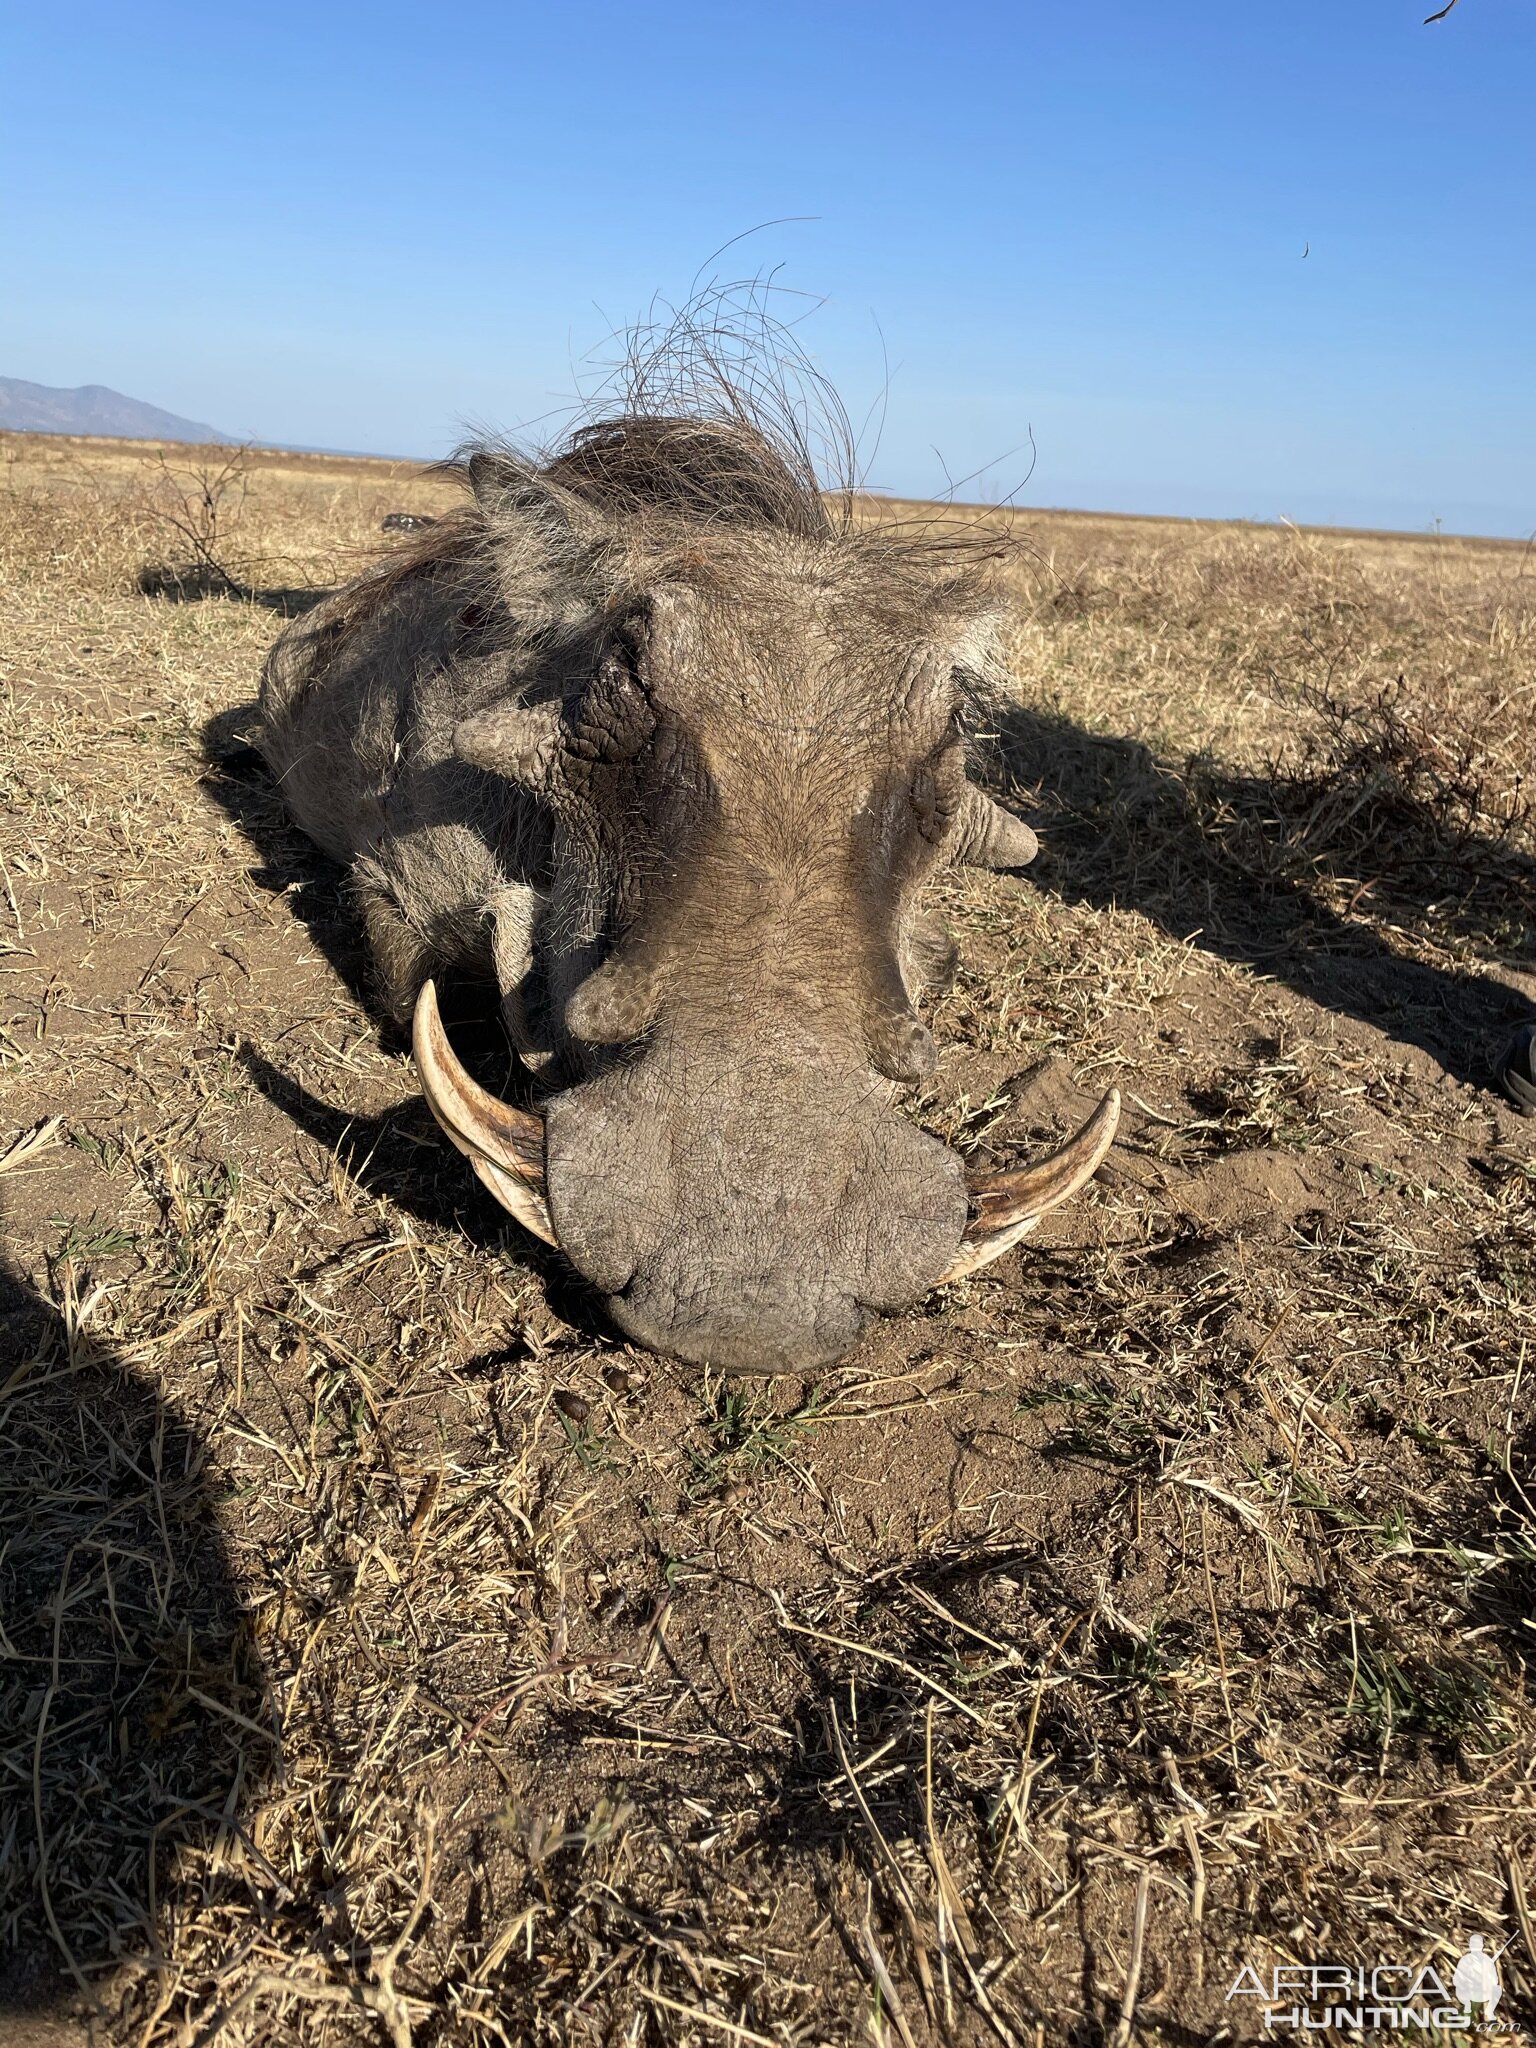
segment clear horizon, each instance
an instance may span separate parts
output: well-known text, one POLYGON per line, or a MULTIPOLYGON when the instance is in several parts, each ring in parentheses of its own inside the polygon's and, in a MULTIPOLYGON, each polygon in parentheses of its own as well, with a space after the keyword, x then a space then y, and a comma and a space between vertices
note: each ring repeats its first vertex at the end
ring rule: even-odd
POLYGON ((434 458, 476 426, 533 433, 576 399, 610 337, 660 297, 678 303, 714 250, 753 229, 713 267, 722 276, 773 272, 810 307, 798 335, 858 420, 885 408, 870 487, 927 498, 966 478, 963 495, 1086 510, 1526 536, 1536 529, 1536 277, 1527 212, 1535 157, 1536 12, 1518 0, 1466 0, 1428 26, 1424 0, 1232 10, 1210 0, 1154 13, 1114 0, 1069 9, 983 6, 938 28, 924 8, 674 8, 646 25, 609 3, 564 11, 336 7, 310 15, 281 0, 258 26, 173 5, 131 20, 99 5, 11 24, 13 104, 0 150, 10 195, 0 372, 60 388, 95 383, 260 442, 434 458))

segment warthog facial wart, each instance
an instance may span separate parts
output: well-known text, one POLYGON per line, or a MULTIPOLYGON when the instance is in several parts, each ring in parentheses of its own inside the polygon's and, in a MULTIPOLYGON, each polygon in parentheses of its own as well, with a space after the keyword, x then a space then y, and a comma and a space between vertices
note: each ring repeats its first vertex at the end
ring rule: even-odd
POLYGON ((617 1324, 640 1344, 729 1370, 808 1369, 846 1352, 869 1320, 999 1256, 1093 1175, 1113 1139, 1119 1105, 1112 1092, 1062 1152, 1021 1170, 967 1181, 960 1158, 904 1115, 899 1097, 929 1074, 937 1055, 919 1003, 954 975, 954 945, 924 897, 945 866, 1022 867, 1036 852, 1033 832, 967 780, 962 710, 997 662, 995 602, 980 549, 923 541, 834 516, 806 456, 742 417, 676 417, 637 409, 580 430, 547 461, 481 447, 457 463, 467 502, 285 631, 262 680, 263 746, 297 822, 349 871, 385 1003, 412 1040, 434 1116, 499 1202, 600 1289, 617 1324), (432 982, 450 968, 494 977, 510 1039, 541 1084, 542 1113, 512 1108, 476 1085, 453 1055, 432 982))

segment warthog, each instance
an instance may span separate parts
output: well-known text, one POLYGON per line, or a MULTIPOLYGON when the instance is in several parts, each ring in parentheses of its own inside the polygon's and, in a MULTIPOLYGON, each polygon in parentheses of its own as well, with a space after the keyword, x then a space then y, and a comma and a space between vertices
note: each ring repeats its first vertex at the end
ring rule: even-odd
POLYGON ((466 506, 285 631, 262 680, 263 745, 295 820, 351 874, 385 1003, 413 1040, 431 1110, 496 1198, 600 1289, 617 1324, 642 1345, 730 1370, 808 1369, 846 1351, 870 1319, 994 1258, 1096 1171, 1116 1126, 1113 1094, 1062 1152, 1033 1167, 967 1184, 960 1159, 897 1106, 936 1058, 916 1000, 953 974, 954 948, 923 894, 946 862, 1016 868, 1035 853, 1033 833, 968 782, 959 705, 995 656, 993 604, 976 560, 833 516, 809 472, 751 424, 631 413, 579 431, 545 463, 482 448, 461 460, 466 506), (430 977, 450 967, 494 975, 510 1039, 543 1084, 542 1118, 486 1094, 459 1065, 444 1034, 430 977))

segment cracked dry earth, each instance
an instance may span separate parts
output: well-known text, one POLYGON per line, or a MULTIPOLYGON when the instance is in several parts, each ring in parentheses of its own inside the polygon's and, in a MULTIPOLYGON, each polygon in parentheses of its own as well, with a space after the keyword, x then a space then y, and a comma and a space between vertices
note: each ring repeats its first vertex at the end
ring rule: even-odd
MULTIPOLYGON (((0 532, 7 623, 0 708, 0 1195, 6 1239, 0 1356, 0 2038, 22 2044, 702 2042, 1070 2043, 1257 2039, 1261 2008, 1228 1993, 1245 1964, 1452 1964, 1475 1931, 1502 1953, 1506 2017, 1536 2021, 1532 1441, 1536 1264, 1532 1131, 1488 1090, 1489 1060, 1536 995, 1530 845, 1509 760, 1527 752, 1532 603, 1520 553, 1494 546, 1021 516, 1011 693, 981 743, 995 778, 1040 824, 1044 852, 1028 881, 965 875, 945 887, 966 965, 934 1018, 943 1060, 914 1114, 979 1160, 1009 1161, 1063 1133, 1114 1079, 1128 1111, 1100 1181, 1003 1263, 879 1327, 844 1368, 814 1382, 722 1383, 605 1339, 570 1276, 495 1209, 434 1131, 406 1060, 368 1014, 356 933, 332 872, 286 824, 246 740, 255 675, 280 613, 361 560, 388 509, 433 510, 446 486, 388 465, 253 456, 219 541, 248 599, 138 576, 166 556, 165 476, 130 446, 8 439, 0 532)), ((492 1084, 508 1074, 480 992, 457 990, 453 1033, 492 1084)))

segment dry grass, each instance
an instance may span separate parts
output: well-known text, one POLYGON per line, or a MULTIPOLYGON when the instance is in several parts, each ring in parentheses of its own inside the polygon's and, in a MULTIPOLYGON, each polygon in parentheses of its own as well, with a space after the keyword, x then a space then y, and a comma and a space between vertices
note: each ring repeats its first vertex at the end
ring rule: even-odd
POLYGON ((1034 886, 966 876, 949 891, 968 964, 936 1020, 945 1056, 919 1113, 971 1153, 1011 1156, 1114 1076, 1133 1111, 1101 1184, 1031 1248, 882 1328, 842 1372, 741 1392, 593 1336, 578 1289, 476 1192, 358 999, 358 947, 331 873, 289 829, 240 738, 258 664, 282 613, 374 548, 383 511, 431 509, 442 487, 385 465, 257 457, 223 548, 245 600, 167 583, 166 479, 140 449, 6 441, 0 551, 8 630, 0 705, 0 1175, 12 1279, 0 1312, 0 2031, 91 2008, 110 2043, 927 2042, 1188 2042, 1256 2031, 1225 1993, 1244 1962, 1451 1962, 1471 1931, 1505 1951, 1506 2012, 1529 2024, 1536 1990, 1531 1451, 1536 1222, 1529 1130, 1482 1087, 1489 1054, 1536 990, 1526 792, 1534 618, 1526 556, 1501 546, 1028 517, 1013 583, 1015 696, 996 707, 996 771, 1033 794, 1046 846, 1034 886))

